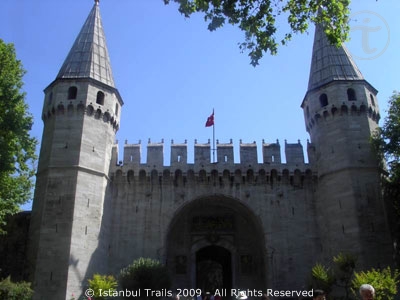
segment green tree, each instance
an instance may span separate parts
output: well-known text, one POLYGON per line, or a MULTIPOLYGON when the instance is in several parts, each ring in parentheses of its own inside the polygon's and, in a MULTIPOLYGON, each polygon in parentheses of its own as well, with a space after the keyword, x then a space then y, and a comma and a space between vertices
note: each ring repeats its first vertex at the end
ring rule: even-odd
POLYGON ((116 279, 112 276, 110 275, 106 275, 94 274, 92 279, 88 279, 89 286, 95 293, 93 298, 97 300, 101 299, 105 299, 105 297, 100 296, 100 289, 103 291, 111 292, 116 291, 117 283, 116 279))
POLYGON ((30 198, 33 185, 32 178, 34 174, 33 162, 36 158, 35 154, 36 140, 30 136, 29 132, 33 123, 33 118, 28 112, 28 108, 25 102, 25 94, 21 90, 23 85, 22 78, 25 73, 21 63, 17 58, 13 44, 7 44, 0 38, 0 233, 5 233, 4 226, 6 222, 6 216, 15 213, 19 210, 20 205, 26 203, 30 198))
POLYGON ((323 289, 328 295, 328 300, 329 299, 359 299, 359 289, 362 284, 370 284, 375 288, 376 294, 375 300, 392 300, 397 293, 397 287, 400 275, 398 270, 391 271, 390 267, 383 269, 374 269, 363 271, 356 271, 356 259, 353 255, 340 253, 337 256, 333 257, 332 263, 327 267, 319 263, 314 266, 311 271, 311 288, 316 289, 323 289), (329 296, 331 292, 337 296, 333 298, 329 296))
POLYGON ((311 288, 316 289, 322 289, 325 293, 330 294, 330 293, 335 282, 334 274, 333 273, 331 269, 319 263, 318 263, 312 268, 311 273, 311 288))
POLYGON ((318 263, 312 268, 311 274, 312 288, 317 289, 322 289, 328 294, 334 290, 344 295, 343 299, 350 299, 351 291, 351 282, 354 274, 354 270, 356 265, 356 259, 353 255, 349 254, 340 253, 332 259, 332 264, 328 267, 318 263))
POLYGON ((391 271, 390 267, 380 270, 372 269, 368 271, 354 272, 354 278, 352 281, 352 291, 356 299, 359 294, 359 287, 363 284, 369 284, 373 286, 375 290, 375 300, 387 300, 394 299, 394 297, 397 293, 397 286, 399 282, 399 275, 400 277, 399 270, 391 271))
MULTIPOLYGON (((383 179, 383 189, 385 202, 388 207, 389 218, 392 231, 396 244, 400 245, 400 92, 395 91, 388 102, 389 108, 383 125, 372 139, 372 143, 376 150, 381 162, 386 162, 384 167, 386 175, 383 179)), ((400 248, 399 246, 396 250, 398 263, 400 263, 400 248)))
POLYGON ((321 24, 330 42, 334 45, 340 46, 342 42, 348 39, 349 31, 349 8, 350 0, 164 0, 165 5, 171 2, 179 2, 179 11, 186 17, 190 17, 193 13, 200 12, 205 14, 205 21, 209 22, 208 29, 212 31, 223 26, 227 23, 238 26, 245 34, 245 41, 239 44, 241 51, 249 51, 249 56, 253 66, 259 65, 259 61, 263 54, 269 52, 273 55, 277 53, 279 44, 285 45, 291 39, 293 34, 306 32, 310 23, 321 24), (281 19, 289 24, 289 28, 288 32, 278 35, 277 24, 281 19))
POLYGON ((119 280, 122 289, 125 289, 133 291, 141 291, 141 299, 155 299, 160 297, 159 295, 155 295, 147 297, 144 293, 144 289, 148 289, 152 291, 159 291, 164 289, 168 290, 171 286, 171 282, 169 274, 167 268, 158 261, 153 259, 147 258, 139 258, 126 268, 122 269, 120 273, 119 280))
POLYGON ((15 283, 10 280, 10 277, 7 277, 7 278, 1 281, 0 282, 0 299, 15 300, 28 300, 32 299, 33 293, 33 291, 30 286, 31 284, 27 282, 23 282, 25 281, 15 283))

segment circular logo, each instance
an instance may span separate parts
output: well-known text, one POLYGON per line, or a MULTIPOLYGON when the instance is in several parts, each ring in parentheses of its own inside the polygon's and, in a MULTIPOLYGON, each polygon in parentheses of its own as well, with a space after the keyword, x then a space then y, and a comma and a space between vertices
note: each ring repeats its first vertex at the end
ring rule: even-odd
POLYGON ((85 296, 91 298, 89 297, 93 297, 95 294, 94 290, 89 288, 89 290, 88 288, 85 292, 85 296))
POLYGON ((385 19, 380 15, 371 11, 360 11, 350 15, 350 21, 351 43, 350 41, 352 52, 351 50, 352 57, 363 60, 369 60, 377 58, 385 52, 390 42, 390 29, 385 19))

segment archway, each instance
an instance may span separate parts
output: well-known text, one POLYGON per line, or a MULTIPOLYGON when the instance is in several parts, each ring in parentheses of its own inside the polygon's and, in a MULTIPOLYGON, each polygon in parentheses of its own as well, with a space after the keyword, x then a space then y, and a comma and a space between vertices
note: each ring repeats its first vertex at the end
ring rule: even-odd
POLYGON ((169 226, 166 238, 166 261, 171 274, 174 288, 200 288, 208 290, 220 287, 225 289, 236 288, 262 289, 266 287, 267 257, 263 226, 259 219, 250 208, 236 199, 222 195, 212 195, 191 201, 176 211, 169 226), (219 278, 214 286, 208 282, 204 273, 219 278))
POLYGON ((213 292, 213 291, 222 289, 231 290, 232 286, 232 257, 230 251, 220 246, 211 245, 203 248, 196 252, 196 288, 200 288, 203 291, 213 292))

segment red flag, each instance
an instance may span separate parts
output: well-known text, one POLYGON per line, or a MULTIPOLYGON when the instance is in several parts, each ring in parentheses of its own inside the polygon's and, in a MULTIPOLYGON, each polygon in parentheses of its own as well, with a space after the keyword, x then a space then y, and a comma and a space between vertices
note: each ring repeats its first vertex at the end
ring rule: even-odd
POLYGON ((214 125, 214 111, 213 109, 213 113, 208 117, 206 122, 205 127, 209 127, 214 125))

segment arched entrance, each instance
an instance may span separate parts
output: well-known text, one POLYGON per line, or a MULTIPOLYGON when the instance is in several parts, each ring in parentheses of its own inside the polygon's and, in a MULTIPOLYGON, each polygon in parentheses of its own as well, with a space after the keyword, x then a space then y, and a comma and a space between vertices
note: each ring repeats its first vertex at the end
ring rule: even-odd
POLYGON ((196 252, 196 288, 199 288, 203 291, 207 291, 212 292, 218 289, 220 290, 224 289, 229 290, 232 288, 232 255, 228 250, 220 246, 211 245, 203 248, 196 252))
POLYGON ((264 233, 261 223, 254 213, 246 206, 238 200, 222 195, 213 195, 191 201, 176 212, 169 226, 166 238, 166 262, 172 276, 173 288, 201 288, 205 292, 217 288, 229 289, 234 288, 263 289, 266 285, 267 260, 264 233))

